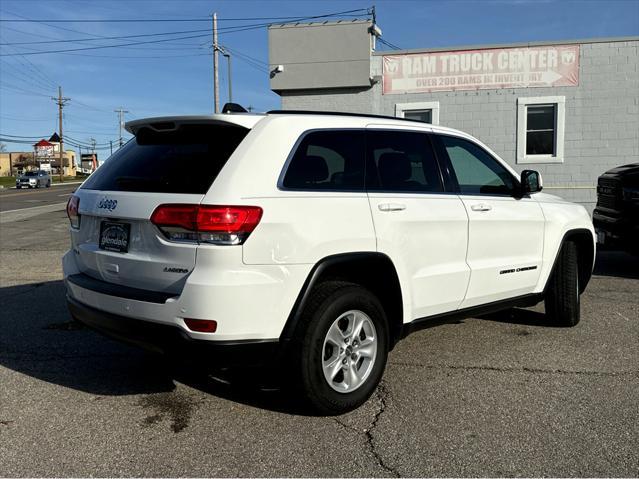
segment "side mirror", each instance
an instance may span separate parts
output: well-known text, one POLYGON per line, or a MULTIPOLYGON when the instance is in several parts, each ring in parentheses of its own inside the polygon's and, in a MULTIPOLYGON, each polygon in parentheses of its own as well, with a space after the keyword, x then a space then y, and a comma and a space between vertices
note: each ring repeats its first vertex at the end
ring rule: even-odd
POLYGON ((531 170, 523 170, 521 174, 521 186, 523 194, 533 193, 541 191, 543 187, 541 175, 537 171, 531 170))

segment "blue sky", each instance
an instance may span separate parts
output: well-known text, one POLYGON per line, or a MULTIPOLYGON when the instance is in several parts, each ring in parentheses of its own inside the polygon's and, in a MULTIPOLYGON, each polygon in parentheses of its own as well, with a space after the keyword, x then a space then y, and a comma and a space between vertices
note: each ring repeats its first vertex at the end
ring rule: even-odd
MULTIPOLYGON (((62 85, 64 96, 71 98, 64 110, 64 135, 86 144, 92 136, 102 147, 118 137, 118 121, 114 109, 122 107, 129 111, 125 119, 174 114, 206 114, 212 111, 212 67, 208 16, 216 10, 220 28, 264 23, 260 21, 227 20, 251 17, 304 17, 376 6, 377 21, 387 41, 406 49, 479 44, 639 35, 639 0, 577 1, 558 0, 408 1, 326 1, 94 0, 3 0, 0 4, 0 18, 6 20, 31 19, 46 20, 79 19, 77 23, 0 22, 0 43, 53 42, 24 45, 0 45, 0 58, 0 136, 47 137, 57 129, 57 107, 50 97, 57 94, 57 85, 62 85), (166 36, 141 37, 124 40, 85 40, 91 38, 201 30, 172 37, 197 36, 167 42, 61 53, 52 53, 24 56, 6 54, 77 48, 170 38, 166 36), (203 19, 203 22, 168 22, 124 23, 90 22, 85 20, 142 19, 203 19), (83 40, 79 42, 62 42, 58 40, 83 40)), ((233 100, 261 111, 280 107, 279 97, 270 91, 267 72, 268 52, 266 27, 222 33, 218 41, 238 53, 233 58, 233 100)), ((221 104, 226 101, 226 66, 222 63, 220 82, 221 104)), ((8 151, 29 151, 31 145, 5 142, 8 151)))

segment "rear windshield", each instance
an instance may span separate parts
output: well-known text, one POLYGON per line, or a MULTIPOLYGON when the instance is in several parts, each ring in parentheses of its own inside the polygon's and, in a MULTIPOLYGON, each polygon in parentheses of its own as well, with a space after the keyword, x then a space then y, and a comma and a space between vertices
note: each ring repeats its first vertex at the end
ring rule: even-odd
POLYGON ((85 182, 82 188, 94 190, 200 194, 206 193, 228 159, 250 130, 241 127, 221 125, 182 125, 179 129, 167 132, 158 132, 149 128, 141 128, 135 137, 113 155, 94 173, 85 182))

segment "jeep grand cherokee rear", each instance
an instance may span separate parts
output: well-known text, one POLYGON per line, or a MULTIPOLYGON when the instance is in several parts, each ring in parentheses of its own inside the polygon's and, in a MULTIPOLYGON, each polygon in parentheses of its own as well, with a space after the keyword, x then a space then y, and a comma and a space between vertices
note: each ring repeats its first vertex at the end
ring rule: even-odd
POLYGON ((259 316, 260 300, 275 293, 274 285, 281 284, 281 270, 269 279, 260 266, 244 267, 242 260, 242 246, 260 220, 263 209, 235 198, 229 203, 203 204, 203 199, 221 170, 260 118, 260 116, 218 119, 188 117, 127 124, 136 137, 115 154, 82 185, 68 203, 72 247, 62 260, 72 316, 109 335, 156 350, 203 351, 208 365, 263 362, 265 349, 270 351, 279 332, 246 324, 259 316), (240 307, 254 301, 254 306, 240 307), (213 332, 216 342, 210 342, 213 332))

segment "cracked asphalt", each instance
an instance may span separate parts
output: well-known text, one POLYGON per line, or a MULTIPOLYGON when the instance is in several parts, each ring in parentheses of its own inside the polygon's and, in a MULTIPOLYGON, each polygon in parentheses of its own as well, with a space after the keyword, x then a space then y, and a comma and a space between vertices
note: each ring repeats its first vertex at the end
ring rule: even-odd
POLYGON ((106 339, 71 322, 65 306, 59 258, 67 246, 66 219, 62 211, 0 224, 0 476, 468 476, 639 476, 639 261, 623 253, 605 252, 599 255, 595 275, 582 299, 582 323, 571 329, 547 327, 542 308, 521 309, 424 330, 407 338, 392 351, 383 381, 375 395, 360 409, 339 417, 311 417, 278 391, 228 385, 141 351, 106 339))

